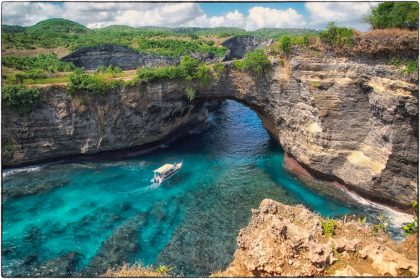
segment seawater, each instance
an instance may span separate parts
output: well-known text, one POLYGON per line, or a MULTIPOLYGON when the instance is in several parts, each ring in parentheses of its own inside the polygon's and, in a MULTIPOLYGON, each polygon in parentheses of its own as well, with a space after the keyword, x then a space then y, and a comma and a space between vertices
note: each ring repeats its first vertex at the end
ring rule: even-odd
MULTIPOLYGON (((250 221, 252 208, 256 208, 265 197, 289 204, 301 203, 324 216, 337 217, 347 214, 359 214, 362 209, 316 192, 308 188, 283 168, 284 153, 262 126, 260 119, 253 111, 234 101, 226 101, 221 107, 210 115, 207 125, 200 133, 187 136, 151 154, 128 160, 100 162, 55 163, 23 169, 3 170, 3 192, 24 187, 38 187, 39 191, 26 196, 10 197, 3 201, 2 244, 2 263, 3 275, 13 275, 26 264, 42 263, 70 252, 77 252, 79 256, 73 275, 78 277, 100 252, 123 254, 127 263, 161 264, 170 265, 185 276, 208 276, 211 272, 227 267, 236 248, 236 238, 240 229, 250 221), (164 163, 183 161, 183 166, 180 172, 158 187, 151 185, 152 171, 164 163), (120 233, 117 229, 128 225, 136 227, 133 234, 115 250, 103 246, 111 236, 120 233)), ((124 234, 118 240, 124 239, 124 234)))

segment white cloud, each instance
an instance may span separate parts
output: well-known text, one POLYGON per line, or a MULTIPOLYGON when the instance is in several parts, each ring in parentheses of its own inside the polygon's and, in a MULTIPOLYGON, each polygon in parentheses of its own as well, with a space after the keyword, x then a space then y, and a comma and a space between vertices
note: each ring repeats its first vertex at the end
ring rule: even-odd
POLYGON ((247 19, 246 28, 248 30, 254 30, 262 28, 300 28, 305 26, 304 17, 295 10, 291 8, 284 10, 275 9, 262 7, 254 7, 249 10, 249 14, 247 19))
POLYGON ((340 25, 351 26, 361 30, 367 30, 369 25, 362 23, 362 18, 378 3, 364 2, 307 2, 304 6, 308 14, 306 16, 291 8, 283 9, 277 9, 258 6, 257 2, 254 7, 249 9, 247 15, 236 10, 215 16, 208 16, 197 3, 129 3, 107 2, 65 2, 59 5, 46 2, 3 2, 2 8, 3 24, 16 24, 25 26, 32 25, 41 20, 56 17, 61 17, 76 21, 91 28, 102 27, 114 24, 127 25, 135 27, 144 26, 160 26, 173 27, 177 26, 198 27, 218 27, 223 26, 244 28, 248 30, 255 30, 261 28, 306 28, 323 29, 328 21, 335 21, 340 25))
POLYGON ((305 7, 308 12, 309 16, 309 24, 315 27, 320 29, 324 28, 326 24, 330 21, 335 21, 337 25, 350 26, 363 31, 367 30, 369 28, 369 24, 363 23, 363 18, 370 12, 372 8, 380 3, 374 2, 309 2, 305 3, 305 7))

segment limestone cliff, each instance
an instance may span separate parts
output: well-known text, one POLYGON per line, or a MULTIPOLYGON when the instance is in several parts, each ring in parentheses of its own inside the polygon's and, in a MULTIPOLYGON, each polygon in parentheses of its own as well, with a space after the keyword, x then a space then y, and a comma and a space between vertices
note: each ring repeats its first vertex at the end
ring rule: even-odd
POLYGON ((169 57, 153 55, 139 53, 126 47, 115 45, 100 45, 98 46, 88 47, 82 48, 62 58, 61 60, 67 62, 72 62, 75 66, 84 68, 87 70, 95 69, 100 66, 118 66, 125 70, 135 69, 140 66, 149 66, 147 67, 160 66, 173 65, 178 63, 180 59, 169 57))
MULTIPOLYGON (((418 88, 416 76, 406 76, 383 59, 380 52, 367 54, 361 59, 347 54, 343 56, 326 51, 308 49, 284 58, 272 57, 273 68, 267 75, 261 76, 236 70, 230 62, 226 62, 226 71, 208 86, 195 85, 197 93, 193 101, 189 103, 184 93, 186 83, 175 80, 147 83, 113 92, 102 98, 94 99, 80 94, 73 97, 68 96, 64 88, 54 87, 47 90, 42 105, 23 117, 6 108, 2 111, 2 142, 14 142, 14 152, 2 152, 3 167, 55 157, 78 154, 90 154, 104 151, 141 146, 158 142, 205 121, 207 113, 202 103, 211 100, 234 99, 254 109, 260 116, 264 126, 282 146, 287 154, 286 166, 307 176, 344 185, 369 198, 401 207, 406 206, 417 198, 418 138, 418 88)), ((417 46, 413 44, 407 53, 411 55, 417 46)))
POLYGON ((330 236, 323 235, 322 225, 323 219, 300 205, 296 206, 289 206, 267 199, 262 201, 260 207, 253 211, 252 219, 249 225, 240 231, 237 240, 237 249, 235 253, 233 262, 223 271, 214 273, 213 277, 288 276, 298 277, 319 276, 366 276, 370 277, 385 276, 418 276, 417 236, 410 237, 400 244, 389 239, 387 235, 379 232, 375 233, 366 225, 362 225, 356 221, 336 221, 330 236))
POLYGON ((234 37, 227 39, 221 44, 229 50, 223 60, 228 61, 234 59, 234 58, 239 59, 243 58, 246 52, 252 51, 258 48, 263 48, 269 46, 274 40, 261 38, 250 36, 234 36, 234 37))
MULTIPOLYGON (((185 98, 182 90, 175 82, 162 82, 144 87, 140 86, 127 88, 117 92, 111 92, 105 97, 94 97, 81 93, 72 97, 68 95, 65 87, 58 86, 49 88, 44 92, 42 105, 27 115, 21 116, 9 109, 3 108, 2 135, 3 142, 12 142, 15 150, 11 152, 2 152, 3 165, 10 165, 33 162, 45 159, 74 155, 89 154, 112 150, 125 149, 132 147, 142 146, 147 149, 158 146, 160 142, 178 137, 200 127, 207 120, 207 109, 204 103, 192 104, 185 98)), ((136 153, 136 150, 126 150, 124 154, 136 153)))

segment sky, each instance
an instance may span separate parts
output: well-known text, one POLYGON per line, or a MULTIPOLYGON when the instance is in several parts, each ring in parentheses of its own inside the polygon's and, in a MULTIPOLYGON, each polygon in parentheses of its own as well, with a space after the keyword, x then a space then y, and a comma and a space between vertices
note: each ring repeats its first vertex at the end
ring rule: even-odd
POLYGON ((245 29, 250 31, 262 28, 300 28, 323 29, 329 21, 335 21, 337 25, 351 27, 361 31, 369 30, 369 25, 363 22, 364 16, 368 14, 372 7, 376 6, 378 2, 278 2, 274 3, 254 2, 219 3, 175 2, 170 3, 96 2, 2 2, 2 24, 28 26, 49 18, 64 18, 78 22, 90 28, 97 28, 112 25, 127 25, 135 27, 146 26, 181 27, 236 27, 245 29))

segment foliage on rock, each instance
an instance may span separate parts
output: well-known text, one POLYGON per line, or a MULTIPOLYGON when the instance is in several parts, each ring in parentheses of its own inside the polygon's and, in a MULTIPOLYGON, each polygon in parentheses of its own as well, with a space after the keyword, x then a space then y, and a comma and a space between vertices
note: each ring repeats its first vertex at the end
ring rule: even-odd
POLYGON ((327 28, 319 33, 319 36, 322 42, 326 43, 335 47, 343 46, 346 45, 350 45, 353 41, 353 30, 345 27, 340 27, 336 26, 334 22, 330 22, 327 24, 327 28))
POLYGON ((28 88, 23 85, 7 85, 2 88, 2 101, 3 105, 10 108, 16 110, 20 114, 24 114, 29 112, 33 110, 40 102, 42 94, 41 90, 37 88, 28 88))
POLYGON ((271 69, 271 63, 266 55, 263 50, 259 49, 256 50, 252 52, 248 52, 245 56, 244 59, 238 60, 233 63, 234 67, 239 70, 252 72, 258 75, 262 75, 267 72, 271 69))
POLYGON ((109 92, 118 88, 122 87, 123 83, 122 81, 114 80, 107 80, 102 77, 98 75, 90 75, 86 74, 83 70, 77 69, 70 75, 69 80, 67 84, 67 89, 69 94, 73 94, 77 92, 83 92, 90 93, 96 95, 103 95, 109 92))

